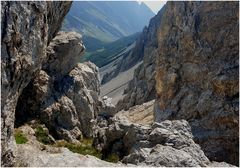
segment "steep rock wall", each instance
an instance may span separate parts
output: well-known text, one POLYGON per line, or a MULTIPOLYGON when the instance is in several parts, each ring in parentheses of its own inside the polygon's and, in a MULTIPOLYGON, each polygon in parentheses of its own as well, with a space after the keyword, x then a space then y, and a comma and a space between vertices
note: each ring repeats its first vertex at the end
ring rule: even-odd
POLYGON ((60 27, 63 19, 71 6, 71 2, 5 2, 1 2, 1 76, 1 150, 1 166, 11 166, 14 164, 15 150, 15 143, 13 135, 14 122, 15 110, 19 96, 24 88, 25 88, 32 78, 35 72, 41 67, 42 63, 46 56, 45 52, 48 42, 53 38, 60 27))
POLYGON ((239 102, 239 65, 238 61, 239 51, 239 30, 238 32, 239 20, 238 11, 239 7, 238 2, 168 2, 166 6, 166 11, 163 15, 162 21, 158 35, 158 50, 156 76, 156 82, 157 98, 155 112, 155 121, 159 122, 168 119, 185 119, 189 121, 195 141, 200 144, 205 153, 211 160, 226 161, 237 165, 239 160, 238 156, 239 154, 238 148, 239 142, 239 118, 239 110, 238 106, 239 102))

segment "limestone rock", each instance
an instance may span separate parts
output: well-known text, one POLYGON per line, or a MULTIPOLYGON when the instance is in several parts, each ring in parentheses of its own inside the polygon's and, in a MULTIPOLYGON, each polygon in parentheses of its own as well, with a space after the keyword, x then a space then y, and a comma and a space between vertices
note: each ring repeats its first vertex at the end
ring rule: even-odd
POLYGON ((17 166, 26 167, 96 167, 100 166, 109 167, 115 167, 123 166, 120 164, 116 164, 104 161, 97 158, 93 156, 87 155, 85 156, 80 154, 74 153, 65 148, 51 149, 54 147, 51 147, 48 149, 41 150, 36 147, 32 145, 24 144, 18 146, 17 166))
POLYGON ((212 162, 207 166, 212 167, 236 167, 236 166, 229 164, 225 162, 212 162))
MULTIPOLYGON (((18 166, 31 167, 45 167, 58 166, 58 167, 62 166, 67 167, 78 166, 121 166, 123 165, 119 163, 117 164, 110 163, 99 159, 93 156, 86 155, 86 156, 69 151, 67 148, 50 146, 51 145, 44 145, 38 141, 37 141, 35 132, 33 128, 32 127, 38 126, 39 128, 40 124, 35 122, 37 121, 33 121, 29 124, 31 125, 26 124, 16 129, 23 131, 21 132, 26 136, 28 140, 26 144, 18 144, 17 147, 17 153, 16 162, 15 166, 20 167, 18 166)), ((41 125, 42 128, 46 129, 48 128, 44 128, 44 125, 41 125)))
POLYGON ((80 57, 84 52, 85 48, 81 40, 81 38, 82 38, 80 34, 75 32, 59 32, 56 37, 52 40, 47 49, 47 57, 46 63, 45 61, 42 69, 46 71, 50 76, 54 76, 56 78, 61 78, 72 70, 79 61, 80 57))
POLYGON ((112 104, 112 98, 105 96, 103 96, 101 102, 102 100, 102 110, 99 111, 98 115, 109 116, 114 116, 114 115, 116 112, 115 106, 116 105, 112 104))
MULTIPOLYGON (((116 116, 108 120, 105 124, 99 125, 98 131, 96 135, 95 142, 98 148, 103 149, 103 151, 117 153, 120 157, 122 162, 125 163, 144 166, 189 166, 205 166, 210 163, 208 159, 203 152, 200 147, 193 140, 193 136, 191 133, 191 129, 187 121, 181 120, 171 121, 167 120, 160 123, 155 123, 152 125, 142 125, 129 122, 127 118, 122 115, 116 116)), ((102 118, 100 123, 104 123, 102 118)))
POLYGON ((131 107, 127 110, 122 110, 116 113, 115 116, 125 116, 130 122, 139 124, 148 125, 152 124, 154 122, 153 113, 154 109, 154 105, 155 99, 154 100, 144 103, 140 105, 138 105, 131 107))
MULTIPOLYGON (((100 93, 99 71, 97 66, 90 62, 82 63, 77 63, 83 53, 85 48, 81 40, 81 35, 75 32, 59 32, 57 35, 49 45, 47 57, 42 69, 24 90, 19 102, 17 110, 17 117, 19 116, 18 120, 26 118, 40 119, 49 129, 52 134, 56 136, 57 139, 64 139, 70 142, 75 142, 83 136, 90 137, 93 135, 93 129, 96 122, 95 120, 98 114, 109 114, 114 111, 114 106, 112 106, 110 100, 102 100, 99 95, 100 93)), ((23 123, 27 121, 22 121, 23 123)))
POLYGON ((239 152, 237 147, 239 144, 239 111, 238 107, 239 101, 239 87, 238 83, 239 79, 239 64, 238 60, 239 52, 238 24, 239 19, 238 12, 238 3, 234 2, 168 2, 162 18, 158 33, 158 49, 156 77, 156 81, 157 99, 155 111, 155 121, 160 122, 169 119, 184 119, 188 120, 191 126, 195 141, 200 144, 207 157, 211 160, 222 161, 238 165, 239 159, 239 152))
POLYGON ((71 6, 71 2, 8 2, 1 2, 1 79, 2 83, 1 88, 1 147, 1 166, 12 166, 14 162, 14 156, 15 144, 13 134, 15 110, 19 97, 23 90, 28 84, 33 77, 36 70, 40 69, 42 62, 46 57, 46 52, 47 43, 52 40, 52 39, 61 26, 61 22, 71 6))
POLYGON ((98 128, 96 128, 94 143, 96 147, 107 153, 116 153, 120 158, 122 163, 129 165, 145 166, 176 167, 180 167, 217 166, 221 167, 228 166, 226 167, 233 166, 224 162, 210 162, 199 145, 195 143, 193 139, 194 137, 191 132, 191 128, 189 124, 186 120, 166 120, 159 123, 156 122, 151 125, 136 124, 130 121, 123 115, 116 115, 112 118, 107 119, 102 118, 98 118, 98 128))

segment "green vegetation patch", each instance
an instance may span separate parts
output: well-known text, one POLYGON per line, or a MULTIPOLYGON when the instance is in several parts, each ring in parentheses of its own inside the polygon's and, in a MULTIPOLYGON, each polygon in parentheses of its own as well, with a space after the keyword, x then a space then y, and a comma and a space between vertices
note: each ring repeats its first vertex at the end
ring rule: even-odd
POLYGON ((99 67, 106 65, 111 62, 118 58, 119 54, 123 51, 133 43, 139 37, 140 33, 135 33, 135 34, 128 36, 122 38, 112 42, 106 43, 104 43, 100 41, 95 40, 94 38, 88 37, 83 37, 83 41, 86 47, 86 51, 84 55, 80 58, 80 62, 89 61, 93 62, 94 63, 99 67), (95 47, 95 45, 97 46, 99 47, 95 47))
POLYGON ((117 163, 120 159, 118 155, 114 153, 109 153, 111 154, 108 154, 106 158, 103 160, 110 162, 117 163))
POLYGON ((25 136, 21 130, 15 130, 14 136, 15 136, 16 143, 19 144, 24 144, 28 142, 28 140, 26 136, 25 136))
POLYGON ((110 162, 117 163, 120 159, 118 155, 113 153, 110 153, 103 157, 102 151, 101 151, 97 149, 93 146, 93 140, 88 138, 85 138, 81 139, 79 144, 76 144, 70 143, 64 140, 58 141, 53 145, 56 147, 65 147, 69 149, 71 151, 75 153, 78 153, 84 155, 91 155, 103 160, 110 162))
POLYGON ((55 146, 60 147, 65 147, 69 149, 70 151, 81 154, 86 155, 92 155, 100 159, 102 158, 102 155, 100 151, 93 147, 92 142, 93 142, 92 139, 84 139, 80 141, 80 144, 75 144, 64 141, 60 141, 56 142, 55 146))
POLYGON ((38 141, 44 144, 53 144, 53 143, 50 137, 49 136, 49 132, 39 125, 39 127, 38 125, 35 129, 35 134, 38 141))

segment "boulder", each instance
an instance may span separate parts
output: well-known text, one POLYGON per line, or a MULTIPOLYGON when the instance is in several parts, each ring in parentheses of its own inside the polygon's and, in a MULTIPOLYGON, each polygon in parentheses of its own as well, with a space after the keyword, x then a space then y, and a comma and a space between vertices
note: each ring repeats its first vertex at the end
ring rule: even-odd
POLYGON ((32 79, 36 71, 40 69, 43 61, 46 57, 46 48, 48 44, 56 34, 60 28, 64 17, 67 13, 71 5, 71 2, 14 2, 6 1, 1 3, 1 80, 1 150, 1 166, 13 166, 15 154, 15 143, 13 134, 15 110, 19 97, 24 89, 32 79))
POLYGON ((47 49, 47 59, 44 63, 42 69, 46 71, 47 72, 49 76, 54 76, 56 80, 59 79, 63 78, 63 76, 67 74, 76 66, 77 62, 79 62, 80 57, 84 52, 85 48, 81 40, 81 38, 82 38, 80 34, 75 32, 64 32, 60 31, 62 32, 58 32, 57 36, 51 41, 47 49))

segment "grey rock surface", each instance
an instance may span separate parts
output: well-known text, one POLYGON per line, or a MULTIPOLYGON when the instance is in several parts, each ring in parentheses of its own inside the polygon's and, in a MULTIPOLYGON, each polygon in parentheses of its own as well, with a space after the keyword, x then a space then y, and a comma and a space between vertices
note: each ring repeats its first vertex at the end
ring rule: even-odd
POLYGON ((109 152, 116 153, 120 156, 122 162, 125 163, 144 166, 185 166, 189 167, 194 166, 207 166, 210 162, 201 149, 193 140, 193 136, 191 133, 191 129, 187 121, 183 120, 177 120, 171 121, 167 120, 160 123, 155 123, 152 125, 142 125, 129 122, 127 118, 123 116, 115 116, 107 121, 103 119, 99 120, 99 126, 98 131, 96 134, 95 143, 98 148, 105 150, 109 152))
POLYGON ((151 101, 144 103, 140 105, 136 105, 132 107, 131 107, 127 110, 123 110, 119 111, 114 115, 116 116, 125 116, 129 121, 133 123, 147 125, 151 125, 154 121, 153 110, 154 112, 154 106, 155 100, 151 100, 151 101))
POLYGON ((98 127, 95 131, 95 136, 94 143, 96 147, 104 152, 117 154, 120 158, 122 163, 129 165, 146 166, 171 167, 209 167, 232 167, 233 165, 223 162, 211 162, 204 153, 200 146, 194 142, 194 137, 191 131, 191 127, 186 120, 167 120, 160 122, 155 122, 151 125, 143 123, 141 124, 136 124, 136 122, 129 121, 127 117, 124 114, 118 115, 118 113, 112 118, 107 119, 102 117, 98 119, 98 127))
POLYGON ((122 165, 120 164, 116 164, 104 161, 90 155, 86 155, 86 156, 75 153, 72 152, 65 148, 58 149, 60 150, 56 152, 54 152, 42 151, 38 149, 31 145, 19 145, 18 147, 18 151, 19 155, 18 160, 19 165, 17 166, 32 167, 119 167, 122 165))
POLYGON ((76 66, 77 62, 79 62, 80 57, 85 49, 85 48, 81 40, 81 38, 82 38, 80 34, 75 32, 64 32, 60 31, 62 32, 58 32, 57 36, 51 41, 47 49, 47 59, 44 63, 42 69, 46 71, 50 76, 54 76, 56 80, 59 79, 63 78, 63 76, 67 74, 76 66))
POLYGON ((108 167, 123 166, 123 164, 119 163, 112 163, 101 160, 93 156, 87 155, 83 155, 76 153, 71 152, 71 151, 66 148, 60 147, 56 147, 48 145, 43 145, 42 143, 38 142, 35 136, 35 134, 34 130, 30 127, 34 125, 29 125, 25 124, 25 125, 18 128, 17 129, 22 131, 23 134, 27 137, 28 141, 26 144, 18 144, 17 147, 17 153, 16 162, 15 166, 20 167, 82 167, 82 166, 86 167, 90 167, 101 166, 108 167))
POLYGON ((199 143, 209 160, 224 161, 237 165, 239 164, 239 86, 239 33, 238 29, 239 23, 239 4, 236 2, 168 2, 166 6, 166 10, 163 14, 158 36, 158 50, 156 76, 156 82, 157 98, 155 112, 155 121, 160 122, 167 119, 171 120, 182 119, 188 120, 191 127, 195 142, 199 143))
POLYGON ((75 142, 83 136, 88 137, 92 136, 93 129, 97 115, 103 113, 109 114, 114 108, 109 101, 105 102, 99 97, 100 91, 99 71, 95 64, 89 62, 85 63, 77 63, 83 53, 85 48, 81 40, 81 35, 75 32, 59 32, 56 37, 52 40, 47 49, 47 58, 43 65, 42 69, 24 90, 17 109, 18 111, 17 116, 20 120, 25 118, 30 119, 40 119, 49 129, 52 134, 59 139, 64 139, 70 142, 75 142))
POLYGON ((123 166, 120 164, 116 164, 104 161, 90 155, 85 155, 85 156, 80 154, 74 153, 65 148, 56 149, 53 151, 53 149, 44 150, 40 150, 34 146, 25 144, 22 144, 17 146, 18 154, 17 161, 18 165, 16 166, 33 167, 116 167, 123 166))
POLYGON ((33 77, 36 71, 41 68, 42 62, 46 57, 46 48, 49 41, 53 38, 60 27, 63 19, 71 6, 71 2, 10 2, 2 1, 1 4, 1 131, 1 166, 12 166, 14 163, 14 152, 16 148, 13 136, 15 110, 19 97, 23 90, 28 84, 33 77))

